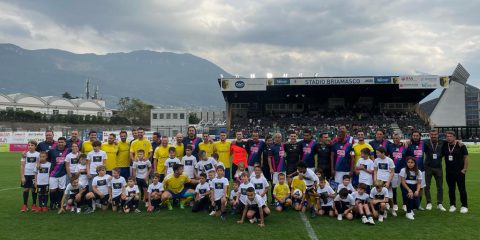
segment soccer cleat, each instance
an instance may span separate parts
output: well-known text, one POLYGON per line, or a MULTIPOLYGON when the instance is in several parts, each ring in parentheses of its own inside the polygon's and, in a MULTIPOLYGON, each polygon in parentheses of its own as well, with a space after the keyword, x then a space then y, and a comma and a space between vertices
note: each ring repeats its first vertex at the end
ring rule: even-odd
POLYGON ((48 212, 48 208, 46 207, 42 207, 41 210, 43 212, 48 212))
POLYGON ((390 210, 390 204, 388 202, 386 205, 386 210, 390 210))
POLYGON ((226 214, 224 213, 222 213, 220 217, 222 221, 226 221, 226 214))
POLYGON ((419 205, 418 210, 422 211, 426 210, 421 206, 420 207, 419 205))
POLYGON ((312 208, 310 211, 311 211, 311 218, 315 218, 316 216, 316 210, 312 208))
POLYGON ((214 216, 216 212, 215 211, 211 211, 209 215, 212 216, 214 216))
POLYGON ((135 209, 134 212, 137 213, 141 213, 141 210, 137 209, 135 209))
POLYGON ((81 213, 81 208, 79 207, 77 207, 76 212, 77 214, 81 213))
POLYGON ((393 211, 393 207, 391 212, 392 216, 396 217, 397 215, 396 211, 394 209, 393 211))
POLYGON ((387 219, 388 216, 388 212, 386 210, 383 215, 383 218, 386 219, 387 219))
POLYGON ((185 209, 184 203, 182 202, 181 201, 179 205, 180 209, 185 209))
POLYGON ((453 205, 449 208, 449 212, 455 212, 456 211, 456 207, 453 205))
POLYGON ((337 220, 342 221, 343 217, 341 214, 338 214, 337 216, 337 220))
POLYGON ((446 210, 442 204, 438 204, 437 206, 437 210, 438 209, 441 211, 445 212, 446 210))
POLYGON ((252 224, 257 222, 257 218, 255 217, 251 219, 249 219, 250 223, 252 223, 252 224))
POLYGON ((149 207, 148 206, 148 202, 146 200, 145 202, 145 208, 149 207))
POLYGON ((394 212, 395 211, 398 211, 398 206, 396 203, 393 207, 394 212))
POLYGON ((432 210, 432 204, 430 203, 429 202, 426 206, 426 210, 432 210))
POLYGON ((366 216, 362 216, 362 218, 361 219, 363 224, 369 223, 368 222, 367 217, 366 216))
POLYGON ((39 212, 41 209, 34 204, 31 206, 31 211, 34 212, 39 212))
POLYGON ((23 205, 21 209, 21 212, 27 212, 28 210, 28 209, 27 205, 23 205))
POLYGON ((414 220, 414 217, 412 213, 406 213, 406 217, 407 219, 414 220))
POLYGON ((169 211, 172 211, 173 209, 172 205, 169 201, 169 203, 167 203, 167 207, 169 211))
POLYGON ((372 217, 369 217, 368 219, 368 223, 371 225, 375 225, 375 223, 372 217))
POLYGON ((378 220, 379 222, 383 222, 384 218, 383 215, 379 215, 378 220))
POLYGON ((407 210, 407 209, 406 205, 403 205, 402 208, 405 213, 407 210))
POLYGON ((464 207, 461 207, 460 212, 460 213, 464 214, 468 213, 468 208, 464 207))
POLYGON ((95 210, 89 207, 85 212, 85 214, 89 214, 94 213, 95 210))

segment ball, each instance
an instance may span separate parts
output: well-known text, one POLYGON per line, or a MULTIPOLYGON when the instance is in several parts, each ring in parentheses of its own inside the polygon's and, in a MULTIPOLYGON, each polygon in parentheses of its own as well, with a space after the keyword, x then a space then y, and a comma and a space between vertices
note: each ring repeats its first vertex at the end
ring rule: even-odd
POLYGON ((295 189, 293 193, 294 198, 302 198, 303 194, 301 190, 297 189, 295 189))

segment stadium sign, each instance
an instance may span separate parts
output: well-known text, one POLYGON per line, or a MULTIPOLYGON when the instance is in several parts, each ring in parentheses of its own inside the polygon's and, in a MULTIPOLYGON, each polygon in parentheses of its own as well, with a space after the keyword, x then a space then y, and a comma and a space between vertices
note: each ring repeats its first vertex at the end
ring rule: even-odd
POLYGON ((403 76, 395 77, 393 78, 394 84, 398 84, 400 89, 434 89, 442 87, 447 88, 448 88, 449 82, 449 77, 440 77, 436 75, 421 75, 419 76, 403 76))
POLYGON ((242 78, 240 79, 222 79, 221 82, 221 90, 224 91, 266 91, 266 86, 267 86, 265 78, 256 78, 248 79, 242 78))
POLYGON ((374 84, 374 78, 372 77, 323 77, 321 78, 306 78, 294 79, 290 79, 290 85, 312 86, 313 85, 361 85, 374 84))
POLYGON ((393 80, 392 82, 392 77, 390 76, 381 76, 379 77, 374 77, 374 83, 377 84, 392 84, 393 80))

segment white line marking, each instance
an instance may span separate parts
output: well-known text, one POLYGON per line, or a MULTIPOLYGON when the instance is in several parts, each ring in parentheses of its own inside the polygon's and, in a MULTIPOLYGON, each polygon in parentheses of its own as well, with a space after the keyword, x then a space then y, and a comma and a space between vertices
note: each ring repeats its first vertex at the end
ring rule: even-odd
POLYGON ((318 240, 317 236, 314 231, 309 221, 303 212, 300 212, 300 216, 302 221, 304 222, 306 229, 311 240, 318 240))
POLYGON ((2 191, 12 190, 16 189, 20 189, 20 187, 15 187, 17 188, 12 188, 0 189, 0 193, 2 191))

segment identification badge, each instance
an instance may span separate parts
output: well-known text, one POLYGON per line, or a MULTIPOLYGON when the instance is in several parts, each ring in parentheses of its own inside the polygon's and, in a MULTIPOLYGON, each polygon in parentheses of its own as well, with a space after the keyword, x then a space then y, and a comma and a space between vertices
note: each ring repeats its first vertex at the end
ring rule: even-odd
POLYGON ((437 154, 433 154, 433 159, 436 160, 437 158, 437 154))
POLYGON ((451 155, 449 155, 448 158, 449 161, 453 161, 453 156, 451 155))

